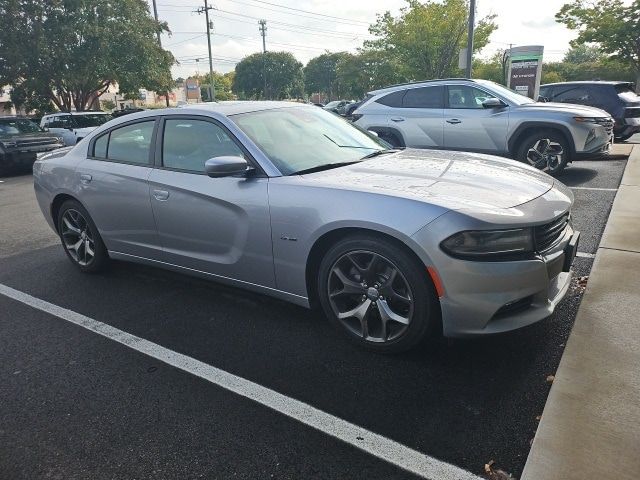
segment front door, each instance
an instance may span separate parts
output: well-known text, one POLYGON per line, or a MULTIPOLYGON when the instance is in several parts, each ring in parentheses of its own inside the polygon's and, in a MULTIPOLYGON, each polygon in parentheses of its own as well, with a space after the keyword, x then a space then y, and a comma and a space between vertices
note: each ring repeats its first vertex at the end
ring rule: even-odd
POLYGON ((75 172, 80 189, 79 198, 95 222, 106 245, 109 250, 146 258, 157 259, 162 254, 149 198, 148 178, 152 170, 155 119, 144 119, 111 130, 98 137, 90 143, 88 156, 78 166, 75 172))
POLYGON ((481 89, 467 85, 448 85, 447 90, 447 103, 444 112, 444 146, 448 149, 502 154, 508 151, 507 144, 507 133, 509 117, 509 108, 484 108, 482 104, 487 98, 494 98, 491 94, 481 89))
POLYGON ((209 117, 187 116, 172 116, 164 118, 159 163, 150 176, 150 197, 166 262, 196 270, 273 288, 274 282, 270 219, 268 203, 268 178, 255 175, 233 177, 211 178, 204 173, 204 165, 207 159, 219 156, 240 156, 252 161, 229 131, 209 117))

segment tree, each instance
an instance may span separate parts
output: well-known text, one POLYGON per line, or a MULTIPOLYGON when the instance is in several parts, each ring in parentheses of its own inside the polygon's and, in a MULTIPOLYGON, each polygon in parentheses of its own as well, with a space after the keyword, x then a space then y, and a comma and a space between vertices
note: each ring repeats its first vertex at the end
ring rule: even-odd
POLYGON ((101 101, 101 106, 106 110, 112 111, 113 110, 116 108, 116 104, 113 100, 107 99, 101 101))
POLYGON ((472 65, 472 76, 475 78, 490 80, 500 84, 505 84, 506 68, 506 59, 504 50, 498 50, 493 56, 488 59, 474 59, 472 65))
POLYGON ((564 56, 563 62, 576 64, 595 63, 604 60, 605 56, 597 46, 584 44, 580 44, 571 47, 564 56))
MULTIPOLYGON (((365 49, 383 52, 396 58, 401 76, 414 80, 449 77, 458 73, 458 56, 461 49, 466 46, 469 5, 467 0, 428 0, 422 4, 419 0, 407 0, 407 6, 401 9, 401 13, 397 18, 392 16, 390 11, 378 16, 377 22, 368 29, 379 39, 365 42, 365 49)), ((495 15, 490 15, 477 21, 474 37, 474 51, 478 51, 487 45, 490 36, 497 26, 494 22, 495 15)))
POLYGON ((588 2, 584 0, 575 0, 571 3, 566 3, 556 15, 556 19, 570 28, 579 31, 578 37, 572 42, 573 47, 586 43, 596 43, 605 54, 632 66, 636 79, 636 89, 640 89, 640 0, 635 0, 627 6, 623 0, 601 0, 597 2, 588 2))
POLYGON ((316 92, 325 94, 330 100, 343 95, 340 82, 337 74, 337 66, 342 60, 351 56, 345 52, 331 53, 327 52, 311 59, 304 69, 304 83, 306 93, 311 94, 316 92))
MULTIPOLYGON (((232 87, 233 79, 235 75, 234 71, 223 74, 213 71, 214 78, 215 98, 220 101, 235 99, 235 96, 232 91, 232 87)), ((199 77, 201 88, 201 96, 204 101, 209 101, 209 85, 211 84, 210 75, 211 74, 207 73, 199 77)))
POLYGON ((150 15, 148 4, 143 0, 111 0, 107 2, 96 2, 92 0, 3 0, 0 4, 0 84, 11 84, 24 94, 24 102, 53 102, 59 110, 69 111, 72 107, 83 110, 96 104, 98 98, 111 84, 118 83, 121 93, 137 93, 140 88, 158 91, 170 91, 172 86, 170 68, 174 61, 173 56, 158 45, 156 34, 168 30, 166 23, 157 22, 150 15))
POLYGON ((244 58, 236 66, 233 82, 233 91, 242 98, 263 98, 274 99, 297 98, 303 96, 304 86, 304 80, 301 63, 289 52, 268 52, 266 53, 255 53, 244 58), (266 83, 267 91, 264 92, 265 80, 262 72, 266 70, 266 83))
POLYGON ((399 66, 396 58, 379 51, 367 50, 354 55, 350 54, 345 55, 341 58, 336 67, 336 76, 343 95, 348 98, 363 98, 366 93, 372 90, 393 84, 408 81, 399 72, 399 66))

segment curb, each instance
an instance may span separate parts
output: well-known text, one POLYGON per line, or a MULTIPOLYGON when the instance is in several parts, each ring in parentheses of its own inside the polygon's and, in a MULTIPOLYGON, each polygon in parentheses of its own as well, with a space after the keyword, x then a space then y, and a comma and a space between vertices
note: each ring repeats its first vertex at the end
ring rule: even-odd
POLYGON ((603 235, 574 325, 560 363, 522 475, 521 480, 581 480, 596 479, 637 480, 640 476, 640 158, 640 144, 632 150, 603 235))

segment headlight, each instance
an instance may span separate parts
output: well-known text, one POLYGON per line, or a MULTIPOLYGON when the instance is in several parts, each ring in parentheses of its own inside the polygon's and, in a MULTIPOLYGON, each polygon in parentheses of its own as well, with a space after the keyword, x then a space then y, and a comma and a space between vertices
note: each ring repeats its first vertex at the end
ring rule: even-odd
POLYGON ((591 123, 602 124, 607 122, 612 119, 610 119, 606 117, 591 117, 575 116, 573 117, 576 122, 583 123, 591 123))
POLYGON ((441 248, 447 253, 455 257, 479 260, 489 260, 515 257, 534 252, 534 243, 532 229, 528 228, 521 229, 499 230, 464 231, 452 235, 441 243, 441 248))

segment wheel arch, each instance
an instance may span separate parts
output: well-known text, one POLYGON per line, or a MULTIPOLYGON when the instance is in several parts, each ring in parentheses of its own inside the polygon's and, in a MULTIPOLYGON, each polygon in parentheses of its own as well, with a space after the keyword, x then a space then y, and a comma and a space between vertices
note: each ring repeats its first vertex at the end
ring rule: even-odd
POLYGON ((366 129, 372 131, 380 135, 385 133, 390 134, 396 137, 400 143, 399 147, 406 147, 406 142, 403 135, 402 135, 401 131, 395 128, 386 126, 372 126, 366 129))
POLYGON ((552 130, 561 134, 564 138, 569 148, 570 160, 574 158, 576 153, 576 148, 574 140, 569 128, 561 124, 550 122, 522 122, 508 140, 508 150, 512 157, 515 157, 522 141, 529 135, 538 130, 552 130))
POLYGON ((59 233, 58 228, 58 215, 60 208, 65 201, 69 200, 73 200, 78 202, 82 204, 77 198, 70 194, 66 193, 59 193, 54 197, 50 207, 50 213, 53 223, 56 232, 59 233))
POLYGON ((387 240, 403 250, 411 256, 417 262, 422 266, 425 278, 434 289, 436 288, 430 275, 427 269, 429 265, 425 261, 408 243, 391 234, 364 227, 338 227, 324 233, 316 239, 309 252, 307 259, 305 273, 305 282, 310 306, 314 308, 319 306, 319 301, 317 293, 317 280, 321 261, 324 256, 335 243, 346 237, 361 234, 373 237, 387 240))

